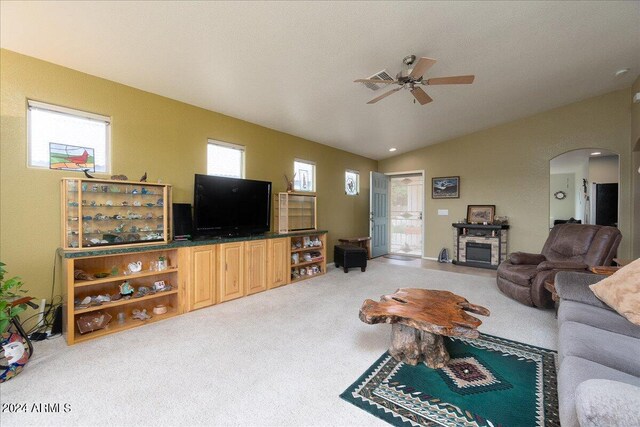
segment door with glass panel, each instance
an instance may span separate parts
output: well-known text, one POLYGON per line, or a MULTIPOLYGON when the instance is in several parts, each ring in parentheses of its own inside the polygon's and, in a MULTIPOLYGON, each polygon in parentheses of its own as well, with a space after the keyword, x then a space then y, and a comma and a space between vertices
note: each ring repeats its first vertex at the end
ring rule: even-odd
POLYGON ((422 257, 423 253, 423 203, 424 187, 422 174, 391 175, 389 185, 389 204, 390 242, 389 253, 397 254, 422 257))
POLYGON ((376 172, 370 172, 370 227, 371 247, 372 257, 377 257, 385 255, 389 252, 388 229, 388 201, 389 179, 385 174, 376 172))

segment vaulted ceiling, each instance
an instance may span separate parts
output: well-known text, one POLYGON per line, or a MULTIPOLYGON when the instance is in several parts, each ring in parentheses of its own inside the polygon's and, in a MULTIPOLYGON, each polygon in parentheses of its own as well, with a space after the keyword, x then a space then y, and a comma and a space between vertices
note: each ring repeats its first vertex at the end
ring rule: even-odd
POLYGON ((2 2, 0 6, 0 47, 38 58, 375 159, 380 159, 446 140, 600 94, 630 86, 640 72, 640 1, 536 2, 363 2, 130 2, 108 1, 82 2, 2 2), (370 106, 365 103, 380 94, 352 81, 386 69, 393 76, 402 67, 402 58, 409 54, 434 58, 438 60, 425 77, 476 74, 473 85, 425 86, 434 102, 421 106, 404 90, 370 106), (629 67, 630 72, 616 77, 615 71, 629 67), (398 147, 396 153, 389 153, 389 147, 398 147))

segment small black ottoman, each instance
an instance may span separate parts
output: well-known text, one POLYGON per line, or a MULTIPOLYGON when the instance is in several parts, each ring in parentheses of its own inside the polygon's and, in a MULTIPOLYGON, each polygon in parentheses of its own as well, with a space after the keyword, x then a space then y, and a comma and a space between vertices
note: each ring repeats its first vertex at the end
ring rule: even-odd
POLYGON ((352 245, 336 245, 334 248, 334 260, 335 266, 339 268, 341 265, 344 269, 344 272, 347 273, 349 268, 360 267, 362 272, 366 271, 367 261, 367 250, 361 247, 352 245))

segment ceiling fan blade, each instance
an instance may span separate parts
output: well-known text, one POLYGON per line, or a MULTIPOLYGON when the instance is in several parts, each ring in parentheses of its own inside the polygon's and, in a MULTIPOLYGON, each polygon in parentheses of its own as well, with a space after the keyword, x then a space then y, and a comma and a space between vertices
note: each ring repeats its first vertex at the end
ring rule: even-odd
POLYGON ((418 87, 419 88, 412 89, 411 92, 418 102, 422 105, 424 105, 428 103, 433 101, 433 100, 422 88, 418 87))
POLYGON ((409 75, 409 77, 416 80, 423 76, 426 71, 437 62, 435 59, 425 57, 421 57, 415 65, 409 75))
POLYGON ((358 80, 354 80, 354 82, 368 83, 391 84, 398 83, 398 81, 396 80, 373 79, 356 79, 358 80))
POLYGON ((472 84, 476 76, 472 75, 465 75, 463 76, 455 76, 432 78, 426 80, 426 85, 435 85, 456 84, 472 84))
POLYGON ((375 103, 392 94, 403 88, 401 87, 388 91, 381 95, 367 102, 367 104, 371 104, 375 103))

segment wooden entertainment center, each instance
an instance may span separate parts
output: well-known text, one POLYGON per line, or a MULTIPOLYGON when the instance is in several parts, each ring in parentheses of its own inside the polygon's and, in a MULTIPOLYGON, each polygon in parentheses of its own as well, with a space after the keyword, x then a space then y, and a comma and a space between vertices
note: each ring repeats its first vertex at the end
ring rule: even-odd
POLYGON ((69 345, 178 315, 190 311, 210 306, 301 281, 308 278, 326 274, 326 230, 316 230, 285 235, 272 233, 244 238, 217 239, 208 241, 186 241, 150 246, 120 248, 114 247, 99 250, 85 251, 59 249, 58 253, 62 260, 63 268, 63 330, 69 345), (151 288, 159 279, 171 286, 171 290, 79 308, 73 303, 80 301, 88 296, 117 294, 122 283, 127 280, 135 289, 141 286, 151 288), (105 328, 81 334, 77 322, 82 315, 101 312, 107 314, 113 318, 105 328), (151 263, 161 257, 167 261, 167 268, 161 271, 151 270, 151 263), (132 319, 133 310, 144 310, 153 317, 147 320, 132 319), (92 277, 87 280, 74 278, 75 270, 81 270, 92 277), (139 262, 141 266, 140 272, 127 272, 127 265, 139 262), (164 314, 153 314, 153 308, 161 304, 168 308, 164 314), (320 254, 307 261, 303 259, 306 253, 320 254), (304 242, 320 242, 313 246, 304 247, 304 242), (298 254, 298 263, 292 261, 292 254, 298 254), (117 316, 124 312, 124 319, 120 323, 117 316), (312 273, 299 274, 302 268, 312 273), (96 278, 96 274, 100 275, 109 273, 106 277, 96 278))
MULTIPOLYGON (((63 286, 63 332, 69 345, 172 317, 188 312, 297 282, 326 273, 326 230, 315 230, 315 197, 297 197, 307 203, 301 211, 294 202, 280 206, 286 208, 296 207, 297 222, 304 216, 304 226, 310 228, 296 232, 259 234, 247 237, 218 238, 199 241, 169 241, 171 186, 165 185, 120 181, 85 179, 62 179, 62 247, 57 251, 62 263, 61 279, 63 286)), ((277 209, 278 216, 287 222, 288 209, 277 209)))

